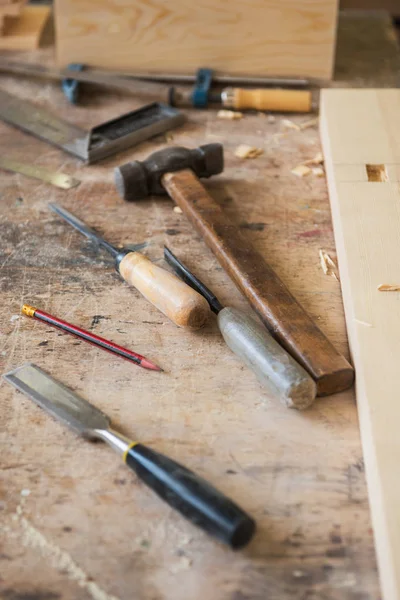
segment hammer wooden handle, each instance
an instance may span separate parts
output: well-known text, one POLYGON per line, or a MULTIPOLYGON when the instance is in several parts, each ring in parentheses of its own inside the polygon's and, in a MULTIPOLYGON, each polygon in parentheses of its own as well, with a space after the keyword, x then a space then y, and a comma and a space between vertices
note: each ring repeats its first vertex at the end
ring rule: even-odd
POLYGON ((197 329, 204 324, 210 312, 208 303, 204 298, 174 275, 156 265, 143 255, 137 252, 131 252, 124 256, 119 265, 119 272, 125 281, 136 288, 148 300, 175 323, 179 326, 197 329))
POLYGON ((347 361, 334 347, 291 294, 277 275, 258 252, 254 250, 207 192, 193 172, 187 169, 165 174, 162 178, 162 184, 202 236, 221 264, 258 313, 266 325, 280 342, 304 367, 311 375, 316 382, 318 395, 329 395, 346 389, 352 385, 355 373, 347 361))
POLYGON ((225 107, 239 110, 252 109, 262 111, 293 112, 310 112, 312 108, 312 93, 308 90, 261 89, 252 89, 228 88, 222 92, 222 102, 225 107))

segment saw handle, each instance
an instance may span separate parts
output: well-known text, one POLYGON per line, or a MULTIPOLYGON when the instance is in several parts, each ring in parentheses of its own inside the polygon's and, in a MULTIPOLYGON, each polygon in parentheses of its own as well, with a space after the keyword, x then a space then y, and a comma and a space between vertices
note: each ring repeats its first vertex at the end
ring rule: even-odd
POLYGON ((138 290, 141 294, 177 325, 194 329, 200 328, 205 322, 210 312, 207 301, 199 294, 174 275, 151 262, 148 258, 138 252, 130 252, 123 257, 119 264, 118 269, 123 279, 138 290))
POLYGON ((250 109, 262 111, 291 112, 310 112, 312 109, 312 94, 310 90, 261 89, 226 88, 222 93, 222 102, 223 106, 237 110, 243 110, 250 109))
POLYGON ((188 469, 164 455, 140 443, 135 443, 127 450, 124 458, 126 463, 146 485, 173 508, 177 510, 191 522, 235 549, 245 546, 251 539, 255 531, 255 521, 232 501, 204 480, 188 469))

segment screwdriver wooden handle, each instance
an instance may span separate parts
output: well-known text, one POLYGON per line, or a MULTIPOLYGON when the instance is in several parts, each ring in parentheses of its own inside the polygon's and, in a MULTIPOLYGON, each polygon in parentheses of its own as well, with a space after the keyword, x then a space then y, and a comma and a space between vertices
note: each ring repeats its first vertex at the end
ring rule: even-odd
POLYGON ((309 373, 317 384, 317 395, 328 395, 344 390, 352 385, 354 378, 354 371, 348 362, 334 347, 299 304, 273 270, 265 261, 262 255, 253 248, 204 188, 194 173, 189 169, 163 174, 162 181, 163 186, 189 219, 214 253, 222 266, 228 273, 276 338, 309 373))
POLYGON ((316 396, 316 385, 308 373, 281 347, 264 326, 249 315, 238 309, 230 307, 224 307, 218 314, 218 324, 223 337, 228 346, 256 375, 265 388, 289 408, 305 409, 312 404, 316 396))
POLYGON ((138 476, 145 483, 173 508, 177 510, 191 522, 235 549, 245 546, 251 539, 255 531, 255 521, 232 501, 203 479, 185 467, 162 454, 140 443, 132 444, 125 454, 125 462, 138 476))
POLYGON ((312 109, 312 94, 310 90, 261 89, 252 89, 228 88, 223 91, 221 96, 223 106, 239 110, 252 109, 262 111, 291 112, 310 112, 312 109))
POLYGON ((170 319, 179 326, 197 329, 204 324, 210 313, 207 301, 199 294, 174 275, 151 262, 148 258, 138 252, 132 252, 125 255, 120 262, 118 268, 121 275, 126 282, 133 286, 148 300, 170 319))

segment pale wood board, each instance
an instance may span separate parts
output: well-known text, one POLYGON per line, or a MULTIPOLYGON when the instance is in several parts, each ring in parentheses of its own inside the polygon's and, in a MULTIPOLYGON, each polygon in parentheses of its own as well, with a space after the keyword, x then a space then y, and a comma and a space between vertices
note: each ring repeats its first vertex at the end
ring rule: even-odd
POLYGON ((29 5, 22 8, 18 17, 10 18, 5 19, 2 34, 0 37, 0 50, 33 50, 39 47, 42 34, 49 19, 51 14, 51 7, 46 5, 42 6, 29 5))
MULTIPOLYGON (((0 173, 0 373, 30 358, 110 414, 117 427, 180 460, 231 495, 256 518, 260 532, 245 552, 232 553, 189 525, 144 488, 111 450, 84 442, 52 420, 29 401, 0 381, 0 597, 11 600, 93 600, 93 594, 78 585, 71 570, 63 568, 56 547, 67 553, 105 592, 123 600, 375 600, 380 595, 353 391, 319 401, 304 415, 287 409, 265 396, 251 372, 242 366, 222 342, 214 319, 198 334, 179 330, 135 292, 120 282, 107 255, 99 256, 81 237, 47 210, 47 203, 54 200, 74 211, 117 245, 152 239, 144 253, 161 263, 164 241, 206 282, 222 301, 249 311, 249 307, 185 218, 174 212, 172 202, 159 198, 126 205, 114 192, 111 169, 129 159, 140 159, 167 144, 162 136, 90 168, 58 150, 0 123, 0 151, 37 165, 66 172, 83 180, 78 188, 65 192, 18 175, 0 173), (24 300, 145 354, 168 369, 166 374, 151 374, 34 321, 16 317, 24 300), (22 515, 48 543, 22 520, 22 515), (31 490, 29 497, 20 496, 23 489, 31 490), (23 515, 15 514, 22 501, 23 515)), ((266 258, 340 351, 348 354, 340 284, 320 268, 319 248, 336 258, 325 179, 317 177, 296 178, 289 170, 321 151, 317 127, 283 133, 280 114, 272 124, 264 114, 246 114, 240 121, 228 122, 216 118, 216 111, 187 111, 189 123, 173 132, 169 144, 194 145, 217 141, 225 145, 226 167, 223 175, 206 181, 207 187, 258 250, 266 258), (264 155, 247 162, 234 156, 235 148, 242 143, 264 148, 264 155)), ((398 56, 389 19, 349 19, 340 22, 337 67, 342 78, 335 85, 395 84, 398 71, 398 56)), ((57 84, 2 76, 1 83, 9 92, 36 102, 80 126, 89 127, 140 106, 133 98, 96 91, 84 93, 81 106, 70 107, 57 84)), ((52 53, 15 53, 15 59, 51 64, 52 53)), ((301 124, 310 117, 293 115, 292 120, 301 124)))
POLYGON ((379 567, 384 599, 398 600, 400 596, 400 484, 397 476, 400 459, 400 404, 399 400, 400 378, 400 328, 399 293, 383 293, 377 290, 379 283, 400 283, 400 90, 323 90, 321 96, 321 133, 330 194, 330 198, 350 346, 357 376, 357 402, 379 567), (388 182, 368 182, 366 164, 386 165, 388 182))
POLYGON ((193 73, 200 67, 206 66, 227 74, 309 76, 328 78, 332 76, 338 0, 304 0, 301 4, 296 0, 229 0, 198 0, 193 3, 186 0, 138 0, 122 3, 118 0, 55 0, 55 10, 57 41, 57 58, 60 65, 76 62, 112 69, 158 72, 193 73))

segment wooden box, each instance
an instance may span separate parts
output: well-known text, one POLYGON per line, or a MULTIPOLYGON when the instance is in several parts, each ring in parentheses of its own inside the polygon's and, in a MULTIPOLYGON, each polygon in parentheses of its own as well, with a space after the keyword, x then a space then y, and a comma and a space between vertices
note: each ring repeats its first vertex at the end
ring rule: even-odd
POLYGON ((230 0, 55 0, 57 59, 60 66, 73 62, 82 62, 89 65, 117 70, 152 72, 193 73, 200 67, 209 67, 225 74, 301 76, 328 78, 332 76, 333 68, 338 0, 230 0))

